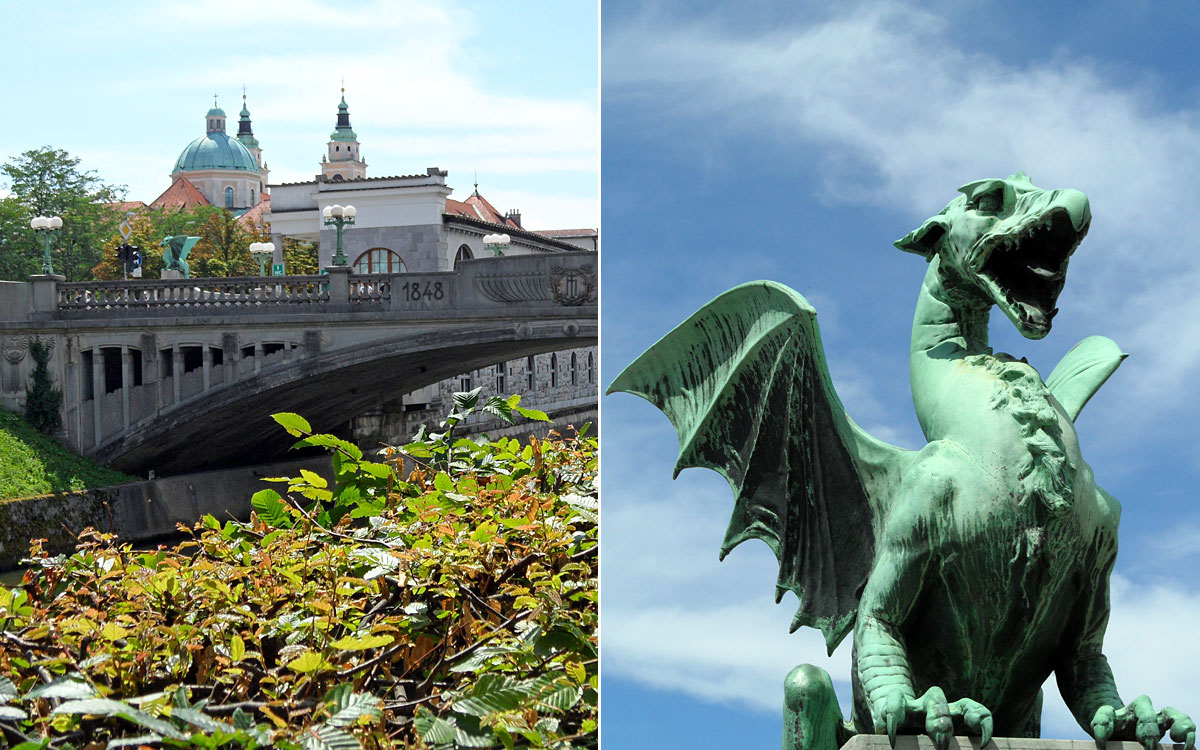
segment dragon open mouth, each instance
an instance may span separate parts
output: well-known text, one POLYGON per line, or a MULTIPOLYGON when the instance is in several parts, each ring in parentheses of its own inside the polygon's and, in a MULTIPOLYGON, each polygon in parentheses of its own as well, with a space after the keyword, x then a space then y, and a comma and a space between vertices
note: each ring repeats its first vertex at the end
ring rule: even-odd
POLYGON ((1053 208, 1034 221, 1030 221, 1013 231, 986 239, 986 256, 979 274, 996 302, 1025 335, 1041 338, 1050 330, 1051 322, 1057 311, 1055 304, 1063 288, 1069 259, 1088 231, 1089 223, 1076 232, 1068 210, 1061 208, 1053 208))

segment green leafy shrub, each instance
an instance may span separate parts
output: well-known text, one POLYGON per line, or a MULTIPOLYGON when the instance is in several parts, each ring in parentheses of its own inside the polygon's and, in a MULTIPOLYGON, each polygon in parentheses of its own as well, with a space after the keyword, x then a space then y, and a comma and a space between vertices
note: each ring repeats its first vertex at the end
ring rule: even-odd
POLYGON ((257 493, 249 523, 204 518, 177 547, 138 552, 102 533, 87 531, 74 555, 50 557, 35 542, 22 584, 0 590, 0 731, 10 744, 37 747, 345 748, 595 747, 597 712, 597 557, 596 440, 589 438, 478 442, 434 436, 411 446, 386 449, 382 462, 370 462, 350 443, 316 433, 296 414, 275 415, 304 444, 331 448, 336 478, 332 488, 317 474, 277 479, 282 489, 257 493), (435 466, 434 455, 453 459, 435 466))
POLYGON ((61 425, 60 412, 62 397, 61 391, 53 385, 48 368, 48 363, 51 353, 50 345, 46 342, 36 339, 31 339, 28 344, 29 353, 35 364, 30 383, 26 390, 25 419, 36 428, 45 433, 52 433, 58 430, 61 425))

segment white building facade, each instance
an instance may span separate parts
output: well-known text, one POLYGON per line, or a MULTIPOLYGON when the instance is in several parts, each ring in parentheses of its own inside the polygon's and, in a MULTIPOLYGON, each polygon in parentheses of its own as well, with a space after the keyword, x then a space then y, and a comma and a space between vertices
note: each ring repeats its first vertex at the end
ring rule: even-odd
MULTIPOLYGON (((275 263, 282 263, 285 237, 316 244, 321 269, 333 264, 337 245, 337 229, 323 225, 326 207, 353 205, 356 210, 355 222, 342 227, 342 248, 348 264, 358 273, 451 272, 460 261, 490 256, 494 251, 483 244, 487 235, 507 234, 506 254, 598 252, 598 232, 594 229, 531 231, 522 227, 518 210, 501 214, 476 190, 463 201, 453 200, 447 172, 432 166, 420 174, 368 178, 357 135, 351 127, 344 95, 338 107, 337 124, 321 160, 321 171, 312 181, 270 185, 269 213, 265 214, 276 249, 275 263)), ((400 443, 410 437, 422 423, 434 422, 450 410, 450 394, 480 386, 487 395, 522 394, 522 405, 547 412, 560 430, 596 422, 598 401, 598 352, 593 346, 510 361, 462 375, 397 398, 354 420, 355 437, 362 442, 400 443)), ((480 415, 473 426, 492 435, 527 433, 528 427, 511 430, 480 415)))

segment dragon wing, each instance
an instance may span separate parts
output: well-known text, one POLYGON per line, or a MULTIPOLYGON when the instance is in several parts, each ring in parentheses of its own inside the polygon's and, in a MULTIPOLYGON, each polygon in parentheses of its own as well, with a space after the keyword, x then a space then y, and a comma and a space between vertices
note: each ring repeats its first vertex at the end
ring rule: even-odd
POLYGON ((891 491, 914 454, 875 440, 850 421, 832 386, 821 345, 815 311, 800 294, 783 285, 763 281, 743 284, 717 297, 641 355, 618 376, 608 389, 642 396, 663 411, 675 427, 681 447, 674 474, 687 467, 706 467, 727 478, 736 497, 732 518, 721 549, 721 559, 745 539, 758 538, 769 544, 779 563, 776 601, 789 589, 801 602, 790 629, 805 625, 821 629, 831 653, 853 626, 860 595, 875 558, 875 525, 887 514, 891 491))
POLYGON ((1082 409, 1094 394, 1108 379, 1128 355, 1122 352, 1115 342, 1103 336, 1091 336, 1081 341, 1066 354, 1045 381, 1048 388, 1062 405, 1072 420, 1076 420, 1082 409))

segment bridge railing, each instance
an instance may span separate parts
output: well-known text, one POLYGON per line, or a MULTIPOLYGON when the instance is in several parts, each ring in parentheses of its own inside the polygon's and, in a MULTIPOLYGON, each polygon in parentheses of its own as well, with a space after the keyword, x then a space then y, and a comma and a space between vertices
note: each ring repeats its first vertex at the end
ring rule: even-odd
POLYGON ((388 305, 391 300, 391 294, 392 276, 388 274, 357 274, 351 276, 349 282, 349 299, 352 304, 365 305, 388 305))
POLYGON ((111 310, 185 307, 237 308, 320 304, 329 300, 329 280, 326 275, 277 277, 244 277, 162 280, 104 281, 60 283, 57 289, 57 307, 61 310, 111 310))

